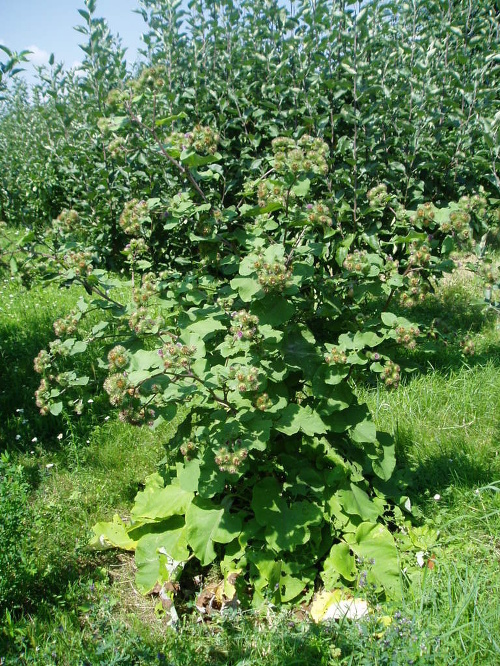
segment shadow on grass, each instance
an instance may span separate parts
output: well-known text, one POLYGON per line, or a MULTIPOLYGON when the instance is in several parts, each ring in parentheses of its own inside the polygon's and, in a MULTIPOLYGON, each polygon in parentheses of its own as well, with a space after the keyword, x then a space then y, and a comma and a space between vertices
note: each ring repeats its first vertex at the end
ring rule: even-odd
POLYGON ((470 302, 470 296, 464 288, 460 290, 450 290, 439 296, 432 296, 425 302, 410 310, 394 307, 393 311, 396 315, 423 322, 427 327, 436 331, 436 337, 418 346, 414 352, 407 352, 400 346, 395 347, 394 360, 404 366, 415 366, 417 374, 425 374, 438 370, 443 374, 452 373, 465 365, 471 367, 483 365, 489 362, 500 368, 500 347, 499 336, 494 333, 495 325, 500 325, 500 311, 480 303, 475 304, 470 302), (475 339, 474 354, 464 354, 461 346, 466 339, 475 339), (481 339, 475 338, 481 333, 481 339))
MULTIPOLYGON (((47 296, 35 289, 11 301, 19 306, 11 312, 0 312, 0 412, 3 421, 0 433, 0 449, 25 453, 42 445, 45 451, 55 452, 64 449, 65 445, 58 436, 65 427, 61 417, 41 416, 35 401, 35 392, 39 385, 41 376, 34 371, 34 359, 41 349, 45 349, 54 338, 53 323, 56 318, 67 314, 80 295, 77 290, 62 294, 54 289, 51 293, 51 302, 47 303, 47 296), (16 302, 21 301, 22 307, 16 302)), ((95 401, 92 420, 85 415, 79 418, 74 415, 70 416, 73 440, 77 436, 85 442, 96 421, 104 418, 107 401, 103 398, 95 401)), ((96 366, 95 359, 89 353, 84 360, 78 360, 79 373, 94 375, 96 366)))
POLYGON ((406 380, 411 382, 413 378, 438 371, 442 376, 446 377, 465 367, 469 368, 482 367, 488 363, 500 368, 500 344, 493 341, 486 341, 472 355, 464 355, 456 344, 446 344, 440 341, 430 353, 423 348, 410 354, 401 353, 400 349, 396 350, 392 359, 404 368, 409 368, 413 370, 404 376, 406 380))
POLYGON ((30 324, 29 335, 22 325, 15 322, 4 321, 0 322, 0 345, 1 367, 0 412, 3 418, 3 427, 0 436, 0 447, 5 448, 21 448, 24 443, 21 433, 26 422, 40 421, 35 428, 39 436, 50 435, 51 429, 41 422, 35 403, 34 394, 40 380, 33 370, 33 359, 41 348, 48 344, 49 340, 53 339, 49 317, 44 313, 30 324))
MULTIPOLYGON (((89 550, 78 552, 75 548, 72 552, 65 552, 62 557, 53 557, 43 571, 35 571, 36 565, 30 577, 25 572, 23 580, 19 580, 19 590, 15 597, 11 597, 8 604, 9 611, 14 618, 26 614, 35 614, 40 604, 47 604, 57 607, 65 606, 65 596, 76 584, 92 580, 99 568, 109 567, 118 561, 118 555, 116 551, 105 551, 93 552, 89 550)), ((6 609, 0 605, 0 617, 6 609)), ((29 558, 32 554, 26 554, 29 558)))
POLYGON ((415 495, 441 493, 452 485, 471 488, 487 484, 500 479, 500 432, 487 450, 482 451, 474 449, 464 436, 462 442, 456 437, 442 445, 438 442, 432 450, 428 449, 425 454, 420 456, 416 459, 413 453, 414 443, 411 431, 399 427, 396 437, 396 455, 398 462, 398 467, 408 470, 409 492, 415 495), (498 452, 498 456, 492 457, 491 452, 495 447, 498 452))

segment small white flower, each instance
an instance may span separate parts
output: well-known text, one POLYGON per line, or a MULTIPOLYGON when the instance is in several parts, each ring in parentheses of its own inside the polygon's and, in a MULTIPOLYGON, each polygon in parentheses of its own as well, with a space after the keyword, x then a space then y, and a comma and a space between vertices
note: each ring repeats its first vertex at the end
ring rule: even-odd
POLYGON ((22 408, 18 408, 17 410, 16 408, 16 413, 24 413, 24 409, 22 408))
POLYGON ((90 404, 92 404, 94 401, 91 397, 87 402, 90 404))
POLYGON ((31 441, 32 443, 36 443, 38 440, 36 436, 34 437, 33 437, 31 441))
POLYGON ((52 469, 50 468, 54 467, 54 463, 50 463, 45 465, 46 469, 52 469))
POLYGON ((418 566, 421 567, 425 566, 424 565, 424 551, 419 551, 415 553, 415 554, 418 566))
POLYGON ((436 493, 433 498, 435 501, 439 501, 441 499, 441 495, 437 493, 436 493))
POLYGON ((57 439, 60 440, 64 439, 63 438, 63 434, 61 433, 60 433, 57 435, 57 439))
POLYGON ((104 421, 108 421, 110 418, 110 416, 106 416, 104 419, 104 421))
POLYGON ((17 442, 18 441, 21 439, 21 435, 17 434, 15 438, 17 442))

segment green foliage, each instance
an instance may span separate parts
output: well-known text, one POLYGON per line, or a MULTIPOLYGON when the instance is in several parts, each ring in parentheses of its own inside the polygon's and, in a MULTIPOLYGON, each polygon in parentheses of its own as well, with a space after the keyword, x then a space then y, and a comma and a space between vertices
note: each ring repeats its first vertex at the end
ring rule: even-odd
POLYGON ((117 222, 113 214, 114 198, 119 195, 120 183, 114 184, 115 177, 96 122, 103 112, 104 101, 110 89, 125 78, 124 50, 117 39, 111 35, 105 21, 95 17, 95 3, 89 2, 88 12, 83 11, 85 25, 77 27, 78 31, 87 37, 89 43, 81 45, 85 55, 80 69, 67 71, 52 58, 49 66, 38 68, 38 81, 29 91, 21 80, 7 95, 0 109, 0 136, 2 177, 0 183, 0 218, 13 225, 28 225, 35 228, 46 226, 65 207, 70 207, 78 200, 89 218, 94 217, 93 232, 103 246, 109 241, 109 231, 117 222), (100 218, 101 224, 97 230, 96 216, 100 218))
POLYGON ((29 503, 29 495, 30 489, 22 467, 12 462, 9 456, 3 452, 0 458, 0 606, 0 613, 7 607, 13 608, 23 601, 31 578, 35 572, 34 561, 30 556, 29 537, 29 531, 32 518, 32 513, 29 503))
MULTIPOLYGON (((450 293, 463 271, 439 289, 433 317, 445 310, 458 311, 456 326, 464 331, 474 323, 471 334, 477 353, 467 361, 475 369, 463 371, 449 382, 439 374, 406 382, 391 394, 374 390, 371 403, 380 429, 394 431, 408 462, 419 467, 407 493, 424 510, 427 523, 440 530, 435 570, 427 572, 424 583, 415 576, 396 608, 405 622, 396 621, 394 606, 383 604, 364 622, 311 625, 310 621, 298 623, 296 615, 266 611, 267 620, 257 613, 223 613, 200 625, 181 601, 196 594, 191 585, 192 563, 183 570, 176 604, 182 614, 177 633, 165 631, 165 620, 153 613, 157 598, 140 599, 133 593, 133 564, 114 561, 114 553, 92 555, 74 545, 83 543, 91 525, 116 511, 125 517, 145 475, 153 471, 168 435, 164 430, 138 429, 112 421, 102 425, 101 407, 104 397, 93 396, 95 402, 78 421, 36 418, 29 377, 33 356, 50 336, 52 318, 72 308, 79 295, 72 289, 59 289, 53 284, 25 291, 13 280, 2 283, 1 333, 5 380, 0 408, 4 416, 1 444, 12 444, 11 462, 23 464, 38 480, 29 497, 36 518, 30 522, 30 555, 38 573, 25 579, 30 583, 20 609, 2 616, 0 651, 6 663, 63 664, 81 660, 152 661, 161 652, 173 663, 186 664, 199 660, 219 662, 255 660, 265 664, 292 663, 308 658, 311 663, 366 662, 382 660, 382 653, 400 657, 426 644, 436 663, 466 663, 474 653, 478 662, 496 664, 499 658, 495 647, 498 610, 490 601, 496 590, 495 536, 498 532, 498 502, 493 501, 491 489, 474 492, 476 479, 485 485, 497 478, 496 435, 499 420, 492 407, 498 393, 497 350, 498 334, 477 314, 467 285, 450 293), (385 636, 380 614, 395 618, 385 636), (419 641, 399 635, 399 625, 419 641), (107 564, 114 584, 109 583, 107 570, 95 566, 107 564), (342 653, 330 658, 330 645, 342 653), (431 500, 437 490, 443 501, 431 500), (61 442, 55 435, 67 429, 61 442), (22 415, 16 412, 17 407, 26 407, 22 415), (488 355, 491 363, 481 368, 488 355), (37 434, 39 443, 30 442, 37 434)), ((347 581, 356 574, 344 552, 347 545, 340 544, 329 554, 347 581)), ((459 363, 460 348, 451 338, 440 364, 459 363)), ((436 549, 431 540, 403 552, 402 565, 414 567, 414 550, 436 549)), ((365 560, 359 573, 361 583, 372 565, 365 560)), ((177 452, 167 450, 172 463, 177 452)), ((367 587, 358 588, 364 597, 367 587)))
MULTIPOLYGON (((442 227, 456 208, 438 209, 428 223, 434 234, 423 233, 420 215, 407 211, 382 188, 383 200, 367 207, 363 227, 332 224, 335 208, 322 204, 331 214, 325 216, 316 202, 325 200, 326 143, 303 134, 298 140, 276 138, 272 156, 262 158, 272 167, 260 178, 245 185, 245 196, 239 207, 217 208, 196 201, 218 200, 218 179, 203 181, 204 192, 195 178, 200 162, 189 152, 163 149, 172 169, 186 179, 181 208, 211 229, 204 237, 185 232, 200 254, 199 266, 178 271, 167 263, 164 270, 155 274, 148 250, 156 207, 178 216, 178 198, 170 203, 129 201, 119 222, 129 241, 125 249, 131 276, 131 302, 117 302, 110 289, 117 283, 93 263, 96 250, 78 250, 78 217, 69 211, 58 217, 44 241, 46 248, 52 240, 52 260, 64 282, 81 283, 93 298, 80 300, 75 311, 54 325, 58 338, 35 359, 35 369, 43 375, 36 401, 42 413, 59 414, 64 408, 82 412, 85 400, 71 397, 73 390, 90 382, 67 365, 97 341, 106 355, 104 389, 125 422, 154 425, 173 419, 182 403, 189 408, 170 446, 178 459, 166 468, 164 479, 155 474, 137 497, 129 526, 120 521, 96 526, 95 546, 111 545, 136 550, 137 584, 144 593, 178 576, 192 556, 204 567, 218 560, 230 591, 236 579, 241 596, 250 581, 252 603, 285 603, 311 597, 319 573, 329 586, 359 581, 358 561, 373 560, 369 583, 390 598, 402 595, 396 538, 382 523, 403 524, 406 497, 392 480, 395 464, 394 442, 387 434, 377 431, 365 406, 357 400, 352 383, 362 372, 382 377, 387 387, 397 388, 401 369, 388 356, 394 344, 413 349, 426 327, 386 310, 395 298, 409 310, 415 301, 425 300, 425 285, 452 265, 447 259, 449 232, 442 227), (79 328, 88 312, 101 311, 101 321, 84 332, 79 328), (367 234, 373 219, 381 219, 371 235, 367 234), (269 192, 274 198, 272 209, 267 210, 269 192)), ((219 162, 222 156, 210 147, 217 137, 211 130, 193 129, 210 142, 201 146, 219 162)))
POLYGON ((14 52, 5 46, 0 44, 0 50, 8 56, 7 62, 0 61, 0 103, 4 98, 7 85, 7 79, 15 76, 23 70, 23 68, 18 66, 27 61, 31 52, 27 50, 24 50, 18 53, 14 52))
POLYGON ((326 139, 330 147, 332 187, 346 217, 357 218, 366 191, 383 181, 408 208, 431 198, 441 205, 483 187, 498 198, 498 59, 496 53, 499 17, 490 2, 437 2, 430 0, 404 4, 371 0, 360 11, 341 0, 303 1, 286 8, 272 2, 190 3, 189 9, 171 0, 143 0, 138 9, 144 19, 145 64, 133 80, 124 70, 123 49, 91 2, 81 10, 84 57, 81 72, 64 72, 58 63, 41 72, 30 100, 21 86, 5 99, 0 123, 2 208, 0 218, 12 223, 47 224, 61 209, 75 207, 86 216, 87 227, 102 235, 101 246, 114 243, 118 216, 126 199, 155 197, 174 186, 177 178, 166 171, 159 144, 153 155, 130 135, 125 139, 114 135, 120 124, 130 122, 120 106, 156 89, 155 103, 141 108, 141 119, 163 139, 171 121, 184 117, 186 126, 216 126, 222 130, 226 201, 237 196, 246 170, 258 166, 259 152, 267 150, 272 139, 299 129, 326 139), (104 114, 110 122, 97 126, 97 119, 104 114))
MULTIPOLYGON (((104 425, 99 412, 89 410, 73 427, 78 440, 68 447, 69 431, 60 442, 55 436, 66 428, 58 419, 39 419, 27 409, 17 425, 22 438, 11 453, 12 466, 22 463, 31 479, 38 467, 37 482, 29 496, 35 519, 30 521, 30 552, 37 569, 21 609, 1 615, 0 650, 6 664, 72 664, 76 661, 153 663, 164 658, 179 666, 201 661, 217 664, 247 661, 268 665, 304 663, 321 664, 403 662, 412 658, 421 663, 467 663, 497 664, 499 655, 497 633, 499 607, 490 600, 499 595, 495 548, 500 520, 498 484, 497 432, 499 415, 492 408, 499 394, 498 333, 490 323, 479 318, 483 328, 471 331, 477 354, 467 360, 469 367, 448 376, 447 365, 459 363, 460 347, 451 339, 439 361, 443 372, 410 379, 390 394, 375 388, 365 394, 380 429, 395 431, 399 445, 404 445, 405 464, 415 469, 408 492, 426 525, 411 532, 416 544, 402 554, 401 566, 414 568, 416 549, 425 560, 435 553, 435 569, 423 569, 409 581, 404 597, 398 604, 374 602, 374 612, 361 620, 314 624, 291 611, 216 612, 201 623, 190 601, 196 593, 191 564, 183 572, 176 600, 181 618, 176 631, 165 629, 165 616, 154 612, 158 597, 139 598, 133 588, 134 566, 126 555, 116 561, 112 553, 94 555, 79 547, 91 525, 116 511, 125 516, 144 476, 154 471, 170 431, 134 428, 111 419, 104 425), (41 436, 38 425, 52 428, 41 436), (432 536, 437 528, 441 534, 436 544, 432 536), (31 443, 32 434, 38 434, 39 443, 31 443)), ((10 280, 0 313, 7 388, 19 380, 11 406, 4 402, 0 408, 9 421, 16 407, 31 405, 30 385, 22 386, 30 368, 15 370, 13 358, 34 356, 33 345, 42 345, 50 330, 50 314, 70 308, 77 295, 49 284, 26 292, 10 280)), ((451 276, 437 292, 436 311, 459 309, 459 327, 478 321, 474 304, 475 290, 464 288, 473 277, 462 271, 451 276)), ((346 546, 339 545, 329 554, 340 568, 346 546)), ((348 557, 341 571, 347 581, 353 574, 348 557)), ((368 576, 372 564, 365 559, 360 580, 368 576)), ((359 587, 359 593, 371 600, 370 587, 359 587)), ((204 578, 203 590, 211 580, 204 578)))
MULTIPOLYGON (((87 291, 70 314, 53 322, 57 338, 35 358, 35 370, 43 375, 35 399, 42 415, 81 414, 100 382, 125 423, 156 426, 183 413, 162 476, 153 475, 136 499, 129 524, 118 520, 96 526, 95 545, 135 549, 138 587, 148 593, 159 583, 175 582, 192 557, 204 566, 219 562, 229 598, 237 592, 243 603, 285 603, 311 599, 315 586, 361 585, 366 560, 371 562, 368 580, 378 594, 398 600, 402 593, 398 548, 411 548, 403 539, 408 502, 396 465, 394 440, 378 430, 354 388, 361 377, 397 389, 404 369, 397 352, 413 352, 422 339, 431 354, 442 333, 418 314, 440 276, 454 265, 448 257, 456 247, 466 247, 482 258, 498 219, 494 105, 496 60, 490 56, 498 18, 486 3, 473 13, 468 3, 369 3, 358 12, 341 2, 300 3, 289 11, 273 3, 193 3, 186 13, 178 2, 142 0, 148 63, 135 78, 127 79, 121 47, 87 0, 80 32, 87 36, 82 80, 58 67, 43 73, 31 106, 15 95, 1 122, 8 128, 16 104, 40 123, 46 138, 19 179, 9 169, 2 188, 2 216, 14 220, 9 191, 33 183, 33 165, 51 153, 50 174, 41 175, 43 224, 31 207, 24 218, 36 227, 20 243, 30 255, 30 266, 67 286, 77 283, 87 291), (87 375, 75 361, 93 350, 99 360, 87 375), (61 210, 54 222, 47 204, 53 182, 61 210), (123 280, 106 269, 121 267, 123 280)), ((499 278, 490 266, 485 275, 492 286, 499 278)))

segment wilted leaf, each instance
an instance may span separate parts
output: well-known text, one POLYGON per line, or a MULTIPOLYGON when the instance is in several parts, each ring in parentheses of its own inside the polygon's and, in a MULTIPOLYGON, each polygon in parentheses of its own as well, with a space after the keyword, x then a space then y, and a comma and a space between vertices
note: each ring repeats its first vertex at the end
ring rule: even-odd
POLYGON ((368 614, 369 610, 369 606, 366 600, 352 597, 347 591, 341 589, 337 589, 330 592, 324 591, 316 595, 310 608, 310 613, 312 618, 316 623, 323 622, 334 619, 347 619, 356 620, 361 618, 368 614))

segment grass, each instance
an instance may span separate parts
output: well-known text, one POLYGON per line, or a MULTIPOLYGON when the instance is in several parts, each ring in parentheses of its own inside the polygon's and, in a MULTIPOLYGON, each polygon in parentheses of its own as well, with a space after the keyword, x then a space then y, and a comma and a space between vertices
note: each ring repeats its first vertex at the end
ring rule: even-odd
POLYGON ((434 303, 428 306, 431 320, 439 311, 461 335, 470 335, 477 352, 465 364, 458 344, 449 341, 430 365, 426 356, 413 358, 420 370, 390 394, 377 387, 360 387, 380 428, 395 434, 399 464, 405 471, 418 522, 440 533, 432 552, 434 568, 425 567, 407 584, 405 598, 396 606, 372 600, 376 611, 365 621, 314 625, 299 612, 272 609, 216 615, 202 622, 189 599, 177 630, 169 629, 155 598, 141 596, 135 591, 133 561, 126 555, 90 552, 85 546, 93 524, 117 513, 125 515, 146 476, 157 468, 172 430, 134 429, 91 408, 80 421, 40 417, 32 399, 37 382, 32 370, 33 356, 53 338, 52 321, 72 307, 79 293, 47 287, 24 291, 15 280, 5 279, 0 284, 0 350, 2 364, 0 448, 10 453, 3 464, 22 473, 17 500, 9 490, 0 494, 0 512, 17 511, 15 536, 19 547, 19 586, 4 605, 0 619, 0 664, 72 665, 133 664, 268 666, 303 664, 319 665, 434 664, 495 665, 500 663, 500 576, 500 335, 494 315, 478 311, 472 302, 477 288, 464 272, 441 289, 434 303), (385 614, 393 619, 387 628, 380 621, 385 614))
POLYGON ((397 392, 389 393, 382 389, 366 392, 364 396, 370 407, 378 428, 395 434, 397 453, 400 462, 410 465, 414 472, 414 484, 417 489, 432 492, 440 492, 453 483, 468 485, 487 483, 490 479, 500 478, 500 389, 499 368, 490 360, 483 366, 467 367, 444 375, 438 372, 418 376, 401 386, 397 392))

